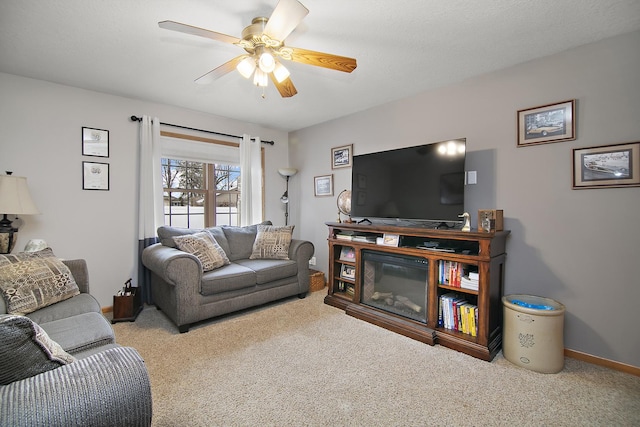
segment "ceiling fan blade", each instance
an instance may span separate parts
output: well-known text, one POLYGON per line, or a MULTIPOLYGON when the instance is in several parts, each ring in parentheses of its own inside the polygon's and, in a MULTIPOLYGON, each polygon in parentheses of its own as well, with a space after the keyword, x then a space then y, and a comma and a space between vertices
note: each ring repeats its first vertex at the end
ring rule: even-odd
POLYGON ((303 49, 288 47, 293 50, 291 56, 291 60, 297 62, 331 69, 344 72, 351 73, 357 66, 356 60, 357 59, 303 49))
POLYGON ((195 80, 196 83, 201 84, 208 84, 232 71, 236 69, 237 64, 243 60, 246 56, 245 54, 240 56, 236 57, 207 73, 200 77, 195 80))
POLYGON ((297 26, 309 12, 309 10, 297 0, 280 0, 274 10, 265 27, 264 32, 266 34, 271 38, 282 42, 297 26))
POLYGON ((227 43, 234 44, 240 42, 238 38, 224 34, 201 28, 173 21, 167 20, 158 23, 160 28, 171 30, 207 38, 227 43))
POLYGON ((290 78, 288 78, 279 83, 272 73, 269 73, 271 80, 274 84, 283 98, 291 97, 297 94, 297 90, 292 82, 290 78))

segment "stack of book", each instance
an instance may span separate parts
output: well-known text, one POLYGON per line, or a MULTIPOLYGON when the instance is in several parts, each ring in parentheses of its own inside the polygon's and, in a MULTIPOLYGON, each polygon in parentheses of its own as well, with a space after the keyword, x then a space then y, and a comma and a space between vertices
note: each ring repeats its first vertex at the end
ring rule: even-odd
POLYGON ((475 272, 469 272, 467 276, 462 276, 460 280, 460 287, 466 289, 478 291, 479 285, 479 273, 475 272))
POLYGON ((439 260, 439 283, 448 286, 467 289, 477 291, 479 282, 479 273, 476 271, 470 271, 470 269, 474 267, 466 264, 453 261, 439 260))
POLYGON ((440 296, 438 324, 439 327, 456 331, 476 337, 477 335, 478 311, 477 306, 470 303, 456 294, 452 293, 448 293, 440 296))

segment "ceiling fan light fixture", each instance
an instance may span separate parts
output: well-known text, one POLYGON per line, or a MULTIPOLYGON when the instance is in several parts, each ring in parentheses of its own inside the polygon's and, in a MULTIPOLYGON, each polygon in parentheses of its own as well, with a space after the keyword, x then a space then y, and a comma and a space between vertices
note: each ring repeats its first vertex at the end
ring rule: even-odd
POLYGON ((280 62, 276 62, 273 72, 273 74, 275 78, 278 83, 281 83, 285 80, 290 76, 290 73, 287 68, 283 66, 280 62))
POLYGON ((257 86, 262 87, 266 87, 267 85, 268 79, 268 75, 264 72, 258 67, 255 71, 253 83, 257 86))
POLYGON ((240 62, 239 62, 236 68, 239 73, 245 78, 249 79, 253 73, 256 68, 255 58, 251 57, 247 57, 240 62))
POLYGON ((270 52, 265 51, 260 55, 258 63, 259 68, 264 72, 268 74, 274 71, 276 64, 275 58, 273 56, 270 52))

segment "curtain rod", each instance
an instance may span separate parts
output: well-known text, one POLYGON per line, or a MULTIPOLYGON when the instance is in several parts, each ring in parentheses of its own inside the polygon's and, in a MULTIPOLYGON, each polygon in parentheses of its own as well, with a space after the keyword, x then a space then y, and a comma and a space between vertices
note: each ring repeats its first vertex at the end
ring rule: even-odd
MULTIPOLYGON (((196 131, 208 133, 217 135, 230 137, 237 138, 241 138, 240 136, 222 133, 213 131, 205 130, 189 127, 162 122, 159 124, 163 125, 178 128, 196 131)), ((140 122, 143 118, 133 115, 129 117, 131 121, 136 121, 140 122)), ((274 141, 268 141, 262 140, 261 143, 265 144, 274 145, 274 141)), ((255 137, 250 139, 255 140, 255 137)))

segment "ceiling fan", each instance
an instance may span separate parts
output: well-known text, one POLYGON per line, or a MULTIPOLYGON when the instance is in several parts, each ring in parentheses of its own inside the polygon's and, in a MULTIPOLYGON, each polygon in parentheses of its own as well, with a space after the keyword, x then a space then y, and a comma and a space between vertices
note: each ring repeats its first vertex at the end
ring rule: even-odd
POLYGON ((266 87, 269 77, 282 97, 291 97, 298 93, 290 78, 290 73, 278 59, 287 60, 349 73, 357 67, 356 59, 293 47, 285 46, 285 39, 310 11, 297 0, 280 0, 269 18, 257 17, 243 30, 241 39, 209 30, 169 20, 158 22, 161 28, 208 38, 242 47, 247 53, 234 58, 196 79, 196 83, 207 84, 236 69, 244 77, 248 79, 253 75, 253 83, 260 87, 266 87))

